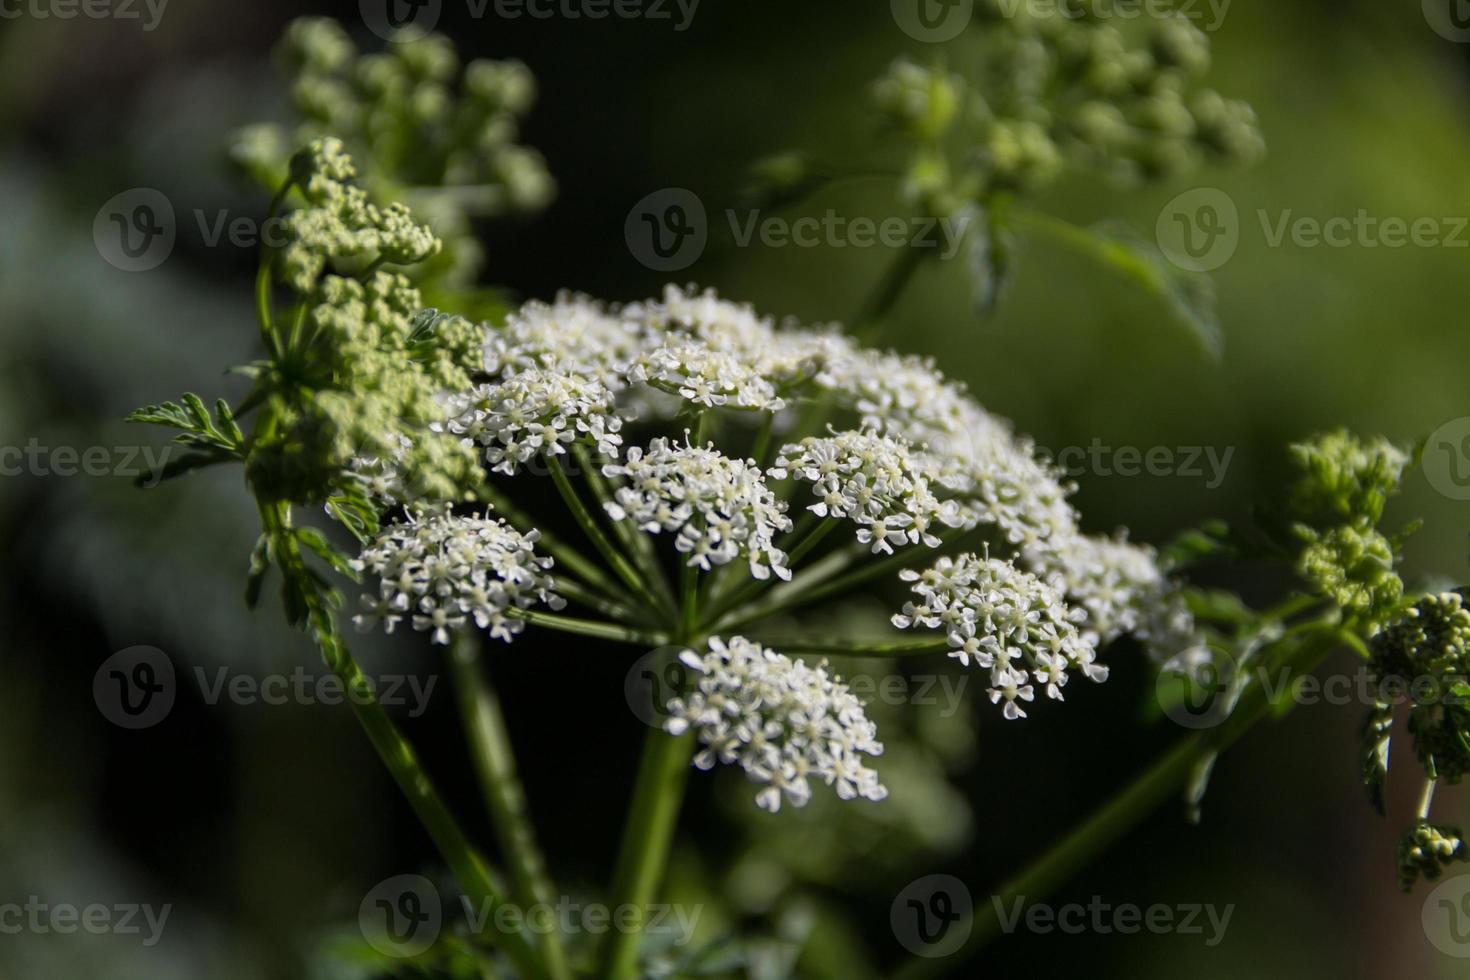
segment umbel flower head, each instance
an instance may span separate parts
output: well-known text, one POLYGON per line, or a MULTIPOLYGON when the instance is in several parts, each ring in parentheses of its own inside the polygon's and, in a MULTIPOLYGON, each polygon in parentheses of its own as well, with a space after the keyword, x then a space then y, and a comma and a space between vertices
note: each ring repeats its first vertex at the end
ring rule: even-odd
POLYGON ((1096 647, 1078 631, 1076 621, 1083 617, 1068 608, 1062 596, 1046 582, 998 558, 965 553, 955 560, 945 557, 924 572, 908 570, 900 574, 922 601, 907 603, 892 622, 900 628, 944 629, 952 657, 990 672, 989 697, 994 704, 1004 701, 1004 716, 1011 720, 1027 716, 1021 704, 1035 699, 1034 679, 1052 699, 1061 700, 1068 669, 1076 669, 1098 683, 1107 678, 1108 669, 1096 663, 1096 647))
POLYGON ((354 619, 361 630, 381 624, 390 634, 398 623, 406 621, 417 631, 429 631, 435 644, 448 644, 452 632, 471 624, 506 642, 526 627, 513 613, 542 603, 553 609, 563 608, 566 602, 553 592, 554 584, 548 573, 553 559, 535 553, 537 532, 520 533, 501 520, 431 512, 418 519, 386 527, 353 564, 358 572, 370 572, 379 581, 377 592, 362 595, 363 612, 354 619))
POLYGON ((745 556, 755 579, 791 578, 784 552, 774 545, 775 535, 792 528, 784 505, 766 485, 756 461, 726 457, 710 446, 680 445, 658 437, 646 449, 630 447, 624 462, 606 464, 603 475, 625 480, 605 509, 615 521, 627 520, 649 533, 675 532, 675 546, 691 566, 707 571, 745 556))
POLYGON ((840 680, 827 672, 825 663, 812 667, 739 636, 711 639, 704 654, 685 649, 679 660, 695 674, 692 691, 668 702, 666 730, 676 735, 693 729, 702 748, 693 761, 701 769, 711 769, 716 763, 740 765, 752 782, 765 784, 755 797, 758 807, 776 812, 784 799, 800 808, 810 799, 812 778, 833 787, 840 799, 882 800, 888 795, 876 772, 865 764, 864 757, 881 755, 884 746, 876 740, 876 726, 866 717, 862 704, 840 680))

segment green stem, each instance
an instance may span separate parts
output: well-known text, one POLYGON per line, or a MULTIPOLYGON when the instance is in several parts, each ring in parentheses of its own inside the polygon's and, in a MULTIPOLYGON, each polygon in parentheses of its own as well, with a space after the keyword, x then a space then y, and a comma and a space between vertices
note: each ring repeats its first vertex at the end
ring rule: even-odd
POLYGON ((802 654, 865 657, 889 657, 916 656, 943 652, 949 649, 947 640, 930 637, 888 642, 870 642, 858 640, 840 640, 820 641, 795 637, 775 637, 761 637, 761 643, 786 654, 802 654))
POLYGON ((640 618, 638 611, 608 599, 582 583, 564 576, 554 576, 554 591, 573 601, 617 620, 637 622, 640 618))
POLYGON ((637 957, 644 918, 661 882, 675 830, 693 747, 692 731, 675 737, 655 728, 646 737, 631 806, 626 821, 611 892, 617 912, 633 916, 636 926, 612 932, 602 950, 597 977, 607 980, 633 980, 636 976, 637 957), (635 911, 624 913, 623 908, 630 907, 635 911))
POLYGON ((653 611, 660 608, 657 598, 651 593, 625 555, 614 548, 576 492, 559 460, 553 456, 547 458, 550 473, 557 488, 574 517, 602 556, 630 589, 653 611))
POLYGON ((663 633, 639 631, 619 624, 587 620, 527 609, 506 609, 506 615, 523 620, 530 624, 573 634, 643 646, 661 646, 668 639, 663 633))
MULTIPOLYGON (((606 574, 601 568, 570 545, 546 531, 540 531, 538 545, 595 589, 604 593, 608 599, 619 601, 630 598, 606 574)), ((536 529, 536 522, 510 500, 493 487, 486 485, 480 492, 491 506, 508 521, 524 533, 536 529)))
MULTIPOLYGON (((499 699, 480 663, 475 636, 461 632, 455 634, 448 652, 462 719, 483 794, 501 852, 508 863, 514 896, 524 910, 536 905, 552 906, 557 899, 533 830, 499 699)), ((541 938, 541 950, 550 980, 570 980, 571 975, 560 933, 553 928, 541 938)))
POLYGON ((892 310, 925 257, 927 252, 911 243, 906 243, 894 258, 876 286, 852 320, 852 334, 859 338, 872 338, 873 330, 892 310))
MULTIPOLYGON (((467 896, 472 901, 490 910, 503 902, 491 870, 462 833, 414 751, 373 695, 372 687, 338 635, 330 613, 319 610, 312 614, 311 632, 328 667, 355 696, 348 699, 367 736, 467 896)), ((545 978, 546 973, 529 941, 520 932, 497 932, 496 939, 526 977, 545 978)))
MULTIPOLYGON (((666 576, 659 564, 652 543, 647 536, 629 522, 613 522, 614 532, 639 568, 645 581, 651 583, 660 607, 671 620, 675 615, 674 596, 666 576)), ((579 445, 573 448, 585 478, 594 495, 604 506, 614 501, 614 494, 585 447, 579 445)))
MULTIPOLYGON (((940 959, 916 959, 892 974, 891 980, 919 980, 954 975, 955 968, 1002 932, 1000 912, 1017 904, 1043 900, 1187 784, 1199 762, 1227 748, 1267 714, 1272 705, 1260 686, 1253 686, 1223 725, 1211 731, 1195 733, 1182 739, 1175 747, 1043 855, 993 892, 991 899, 974 909, 969 938, 956 954, 940 959)), ((1340 636, 1317 636, 1300 647, 1290 659, 1299 670, 1309 673, 1331 652, 1340 636)))

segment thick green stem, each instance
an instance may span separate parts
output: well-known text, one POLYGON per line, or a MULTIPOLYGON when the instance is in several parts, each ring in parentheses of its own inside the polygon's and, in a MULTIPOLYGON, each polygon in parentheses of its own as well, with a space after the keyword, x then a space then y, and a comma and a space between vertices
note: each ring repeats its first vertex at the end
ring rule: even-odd
MULTIPOLYGON (((311 618, 311 632, 327 665, 353 695, 349 700, 367 736, 449 866, 465 896, 489 911, 504 901, 490 869, 463 834, 413 750, 372 693, 372 687, 340 639, 329 612, 316 611, 311 618)), ((527 977, 546 978, 546 973, 529 941, 518 932, 499 932, 494 939, 527 977)))
MULTIPOLYGON (((483 796, 500 849, 509 868, 514 897, 525 910, 535 905, 551 907, 557 899, 532 827, 500 703, 480 661, 476 636, 457 632, 448 652, 463 724, 470 745, 483 796)), ((571 980, 561 935, 554 928, 541 937, 541 950, 550 980, 571 980)))
MULTIPOLYGON (((1002 884, 988 899, 973 910, 970 934, 963 947, 950 957, 913 960, 893 974, 891 980, 920 980, 953 975, 960 964, 1001 933, 1001 912, 1022 903, 1042 900, 1107 849, 1189 782, 1199 761, 1223 751, 1270 712, 1271 702, 1259 685, 1250 688, 1229 718, 1219 728, 1186 736, 1179 744, 1018 875, 1002 884)), ((1302 672, 1311 672, 1342 638, 1334 634, 1313 636, 1293 654, 1288 665, 1302 672)))
POLYGON ((596 976, 605 980, 632 980, 636 976, 637 956, 645 917, 661 882, 675 830, 693 747, 692 731, 675 737, 655 728, 646 737, 631 806, 624 829, 619 858, 612 885, 613 915, 630 917, 637 924, 632 928, 618 930, 609 935, 596 976))

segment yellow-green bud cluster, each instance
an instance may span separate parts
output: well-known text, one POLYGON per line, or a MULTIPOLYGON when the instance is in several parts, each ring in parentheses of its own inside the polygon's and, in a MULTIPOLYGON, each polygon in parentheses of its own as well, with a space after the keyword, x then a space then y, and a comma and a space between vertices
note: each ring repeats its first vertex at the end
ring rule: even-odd
POLYGON ((1195 170, 1205 160, 1250 165, 1264 153, 1264 143, 1250 106, 1197 86, 1212 64, 1208 37, 1185 16, 1153 17, 1133 31, 1119 28, 1117 20, 1096 15, 1100 4, 1072 3, 1065 6, 1009 5, 990 0, 976 8, 988 18, 985 72, 980 82, 983 128, 975 151, 987 189, 1030 190, 1050 182, 1062 172, 1064 159, 1087 165, 1101 164, 1111 175, 1128 180, 1173 177, 1195 170))
POLYGON ((1400 886, 1404 892, 1411 891, 1420 878, 1430 881, 1438 881, 1446 867, 1455 862, 1470 859, 1459 828, 1435 825, 1421 820, 1406 832, 1400 843, 1398 853, 1398 873, 1400 886))
POLYGON ((328 134, 341 139, 363 164, 365 187, 384 197, 402 197, 432 221, 437 232, 449 240, 448 254, 432 269, 458 281, 469 281, 482 256, 470 233, 469 218, 544 208, 556 188, 539 153, 518 144, 520 119, 535 100, 535 81, 524 63, 478 59, 462 65, 451 41, 438 34, 390 42, 382 53, 361 54, 340 25, 327 18, 301 18, 291 24, 278 52, 289 81, 290 101, 300 120, 293 128, 263 123, 237 133, 233 152, 238 162, 269 187, 280 185, 291 149, 328 134))

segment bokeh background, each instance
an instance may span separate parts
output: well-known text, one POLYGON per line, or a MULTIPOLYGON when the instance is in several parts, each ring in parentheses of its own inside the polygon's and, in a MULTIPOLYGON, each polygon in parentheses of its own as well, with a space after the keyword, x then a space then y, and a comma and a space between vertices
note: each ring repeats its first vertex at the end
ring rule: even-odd
MULTIPOLYGON (((1083 473, 1079 501, 1091 531, 1125 525, 1151 543, 1214 515, 1237 521, 1279 493, 1288 441, 1336 425, 1412 441, 1469 412, 1464 367, 1470 248, 1272 247, 1256 215, 1419 217, 1470 216, 1470 48, 1430 30, 1420 0, 1236 0, 1213 36, 1216 86, 1255 105, 1271 150, 1263 165, 1131 192, 1078 177, 1049 194, 1039 206, 1080 225, 1119 218, 1150 234, 1167 201, 1196 186, 1223 189, 1244 218, 1238 252, 1215 274, 1226 352, 1212 361, 1149 295, 1040 238, 1026 244, 1010 295, 992 320, 973 315, 962 270, 941 264, 923 269, 885 326, 885 343, 933 355, 1044 446, 1210 447, 1234 451, 1224 480, 1083 473)), ((150 949, 127 937, 0 935, 0 977, 234 978, 372 975, 322 953, 353 930, 360 898, 383 877, 437 867, 430 847, 344 708, 210 705, 187 683, 165 722, 135 733, 111 725, 92 700, 93 672, 113 652, 142 643, 164 649, 181 670, 287 671, 315 657, 270 606, 248 614, 240 594, 255 521, 237 474, 208 472, 144 493, 122 477, 5 476, 0 491, 0 899, 172 904, 164 939, 150 949)), ((98 208, 130 187, 160 189, 179 213, 261 217, 266 198, 228 168, 223 147, 232 127, 283 114, 283 94, 269 51, 291 16, 330 13, 371 46, 356 5, 169 0, 159 21, 55 17, 56 5, 7 5, 0 49, 0 446, 158 446, 163 438, 120 424, 128 409, 189 391, 238 395, 241 382, 220 372, 252 357, 252 249, 208 243, 189 217, 167 262, 143 274, 114 269, 93 244, 98 208)), ((703 0, 686 31, 668 21, 471 18, 462 0, 445 0, 440 26, 467 54, 524 59, 541 85, 523 140, 546 156, 560 194, 540 217, 486 223, 487 279, 526 299, 570 288, 621 301, 657 293, 666 277, 639 264, 623 237, 628 208, 661 187, 689 187, 714 214, 732 204, 751 160, 798 145, 841 160, 872 145, 865 86, 897 55, 933 53, 897 29, 887 5, 703 0)), ((1427 943, 1420 919, 1425 891, 1403 897, 1392 881, 1398 823, 1373 817, 1357 781, 1358 705, 1311 707, 1257 729, 1220 761, 1199 827, 1169 805, 1069 884, 1055 900, 1235 905, 1225 941, 1208 949, 1199 935, 1013 935, 983 953, 979 976, 1086 973, 1098 977, 1453 977, 1466 968, 1427 943)), ((753 845, 740 785, 695 777, 673 887, 720 919, 779 937, 831 919, 797 975, 863 978, 904 957, 888 926, 889 902, 910 879, 941 871, 962 877, 977 900, 1169 745, 1180 730, 1148 713, 1153 675, 1134 650, 1115 651, 1113 679, 1014 725, 976 701, 935 736, 951 787, 928 795, 904 825, 816 853, 836 814, 780 825, 793 846, 753 845)), ((606 876, 642 731, 622 695, 626 653, 543 639, 491 651, 537 820, 563 888, 596 891, 606 876)), ((716 224, 703 257, 677 276, 815 322, 849 318, 890 257, 881 249, 737 247, 716 224)), ((1409 582, 1466 581, 1470 509, 1413 472, 1394 512, 1425 520, 1404 572, 1409 582)), ((449 697, 404 724, 474 832, 484 827, 449 697)), ((801 208, 877 217, 903 213, 889 186, 860 183, 820 194, 801 208)), ((439 674, 435 653, 413 642, 362 647, 370 670, 439 674)), ((1283 587, 1243 569, 1222 582, 1261 598, 1283 587)), ((1469 816, 1463 793, 1439 800, 1449 823, 1469 816)), ((1412 786, 1394 784, 1393 812, 1407 813, 1412 786)))

